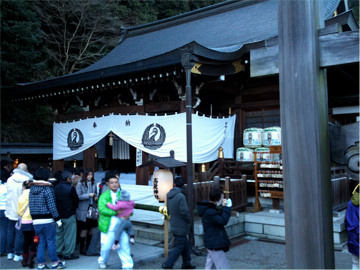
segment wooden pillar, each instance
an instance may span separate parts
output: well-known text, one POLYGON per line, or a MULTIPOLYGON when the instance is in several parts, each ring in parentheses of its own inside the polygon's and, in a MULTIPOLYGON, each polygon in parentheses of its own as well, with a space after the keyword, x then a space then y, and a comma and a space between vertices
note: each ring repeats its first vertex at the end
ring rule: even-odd
MULTIPOLYGON (((146 185, 146 187, 149 183, 149 167, 146 167, 142 168, 136 167, 136 185, 146 185)), ((143 164, 147 163, 149 158, 149 154, 146 152, 142 151, 142 164, 143 164)))
POLYGON ((83 169, 88 168, 92 169, 95 173, 95 146, 91 146, 91 147, 85 150, 84 149, 83 156, 83 169))
POLYGON ((64 169, 64 160, 62 159, 60 160, 53 160, 53 172, 57 172, 55 171, 59 170, 63 171, 64 169))
POLYGON ((330 160, 328 134, 328 101, 327 96, 326 73, 319 68, 319 29, 324 27, 323 10, 323 1, 309 0, 305 1, 297 0, 295 1, 278 1, 279 56, 280 103, 283 153, 285 218, 287 268, 294 269, 334 269, 333 223, 331 201, 330 160))
POLYGON ((194 65, 191 61, 192 54, 189 52, 187 52, 182 55, 182 65, 185 69, 186 81, 186 131, 187 153, 187 180, 188 208, 190 215, 191 222, 190 227, 189 241, 191 246, 193 247, 195 243, 194 236, 194 222, 193 215, 194 217, 193 209, 194 211, 193 200, 194 195, 193 192, 193 170, 192 147, 192 98, 191 75, 191 69, 194 65))
POLYGON ((231 177, 227 176, 225 178, 225 187, 224 194, 225 192, 224 197, 227 199, 229 199, 230 185, 230 178, 231 177))

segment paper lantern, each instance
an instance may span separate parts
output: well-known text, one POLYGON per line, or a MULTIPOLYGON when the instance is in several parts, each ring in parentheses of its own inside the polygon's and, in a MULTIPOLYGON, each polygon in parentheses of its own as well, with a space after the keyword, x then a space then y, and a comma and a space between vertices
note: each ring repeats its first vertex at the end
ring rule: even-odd
POLYGON ((153 190, 155 198, 160 202, 164 202, 166 197, 166 195, 173 187, 173 174, 169 171, 164 169, 160 169, 156 171, 155 171, 153 175, 153 190))

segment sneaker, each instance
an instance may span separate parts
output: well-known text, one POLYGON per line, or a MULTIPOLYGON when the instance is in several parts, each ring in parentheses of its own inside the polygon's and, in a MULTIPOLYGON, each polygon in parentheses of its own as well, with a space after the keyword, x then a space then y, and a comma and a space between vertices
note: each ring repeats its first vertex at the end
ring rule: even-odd
POLYGON ((38 264, 38 270, 47 269, 48 269, 50 268, 46 265, 48 264, 44 264, 40 266, 38 264))
POLYGON ((14 258, 14 254, 12 253, 8 253, 7 255, 7 259, 10 260, 12 260, 14 258))
POLYGON ((130 241, 131 244, 135 244, 135 240, 134 237, 130 237, 129 241, 130 241))
POLYGON ((111 250, 116 250, 120 249, 120 245, 118 244, 113 244, 111 248, 111 250))
POLYGON ((108 266, 104 263, 100 263, 99 265, 100 269, 106 269, 107 267, 108 266))
POLYGON ((14 261, 19 262, 17 261, 22 261, 23 259, 22 255, 15 255, 13 259, 14 261))
POLYGON ((55 265, 52 265, 51 269, 62 269, 66 267, 65 264, 67 263, 63 262, 60 262, 55 265))

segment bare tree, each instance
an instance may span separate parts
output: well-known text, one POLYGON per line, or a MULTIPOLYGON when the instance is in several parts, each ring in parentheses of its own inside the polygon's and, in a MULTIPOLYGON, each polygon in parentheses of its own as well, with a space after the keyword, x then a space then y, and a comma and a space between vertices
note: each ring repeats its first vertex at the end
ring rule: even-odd
POLYGON ((89 1, 81 0, 69 0, 65 1, 61 0, 41 0, 34 3, 34 7, 41 20, 44 45, 43 49, 47 58, 48 68, 52 69, 49 76, 57 76, 72 73, 86 67, 98 60, 115 47, 120 37, 121 27, 122 23, 114 13, 116 2, 111 1, 93 0, 89 1))

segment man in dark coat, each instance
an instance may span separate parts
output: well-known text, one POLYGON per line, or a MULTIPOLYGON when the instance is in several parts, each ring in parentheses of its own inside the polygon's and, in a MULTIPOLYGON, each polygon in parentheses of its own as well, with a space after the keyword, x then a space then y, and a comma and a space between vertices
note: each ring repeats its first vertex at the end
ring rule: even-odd
POLYGON ((168 211, 170 218, 171 229, 175 238, 175 247, 171 251, 167 260, 162 266, 162 268, 167 269, 172 269, 174 264, 180 255, 181 253, 183 262, 182 265, 182 269, 194 269, 197 267, 191 264, 190 247, 188 239, 188 235, 190 230, 190 223, 191 225, 190 217, 187 205, 186 198, 183 192, 183 186, 185 182, 183 178, 177 177, 174 181, 175 187, 168 192, 167 197, 167 205, 168 211))
POLYGON ((202 221, 204 232, 204 244, 208 252, 205 269, 214 269, 214 265, 216 269, 230 269, 229 265, 224 252, 228 252, 230 244, 231 244, 224 227, 228 222, 231 216, 231 200, 228 201, 224 199, 223 190, 219 187, 213 187, 210 191, 209 197, 210 201, 200 202, 197 203, 198 216, 202 217, 202 221))
POLYGON ((0 180, 5 183, 10 176, 10 174, 13 168, 13 162, 7 159, 3 159, 2 161, 1 159, 1 178, 0 180))
POLYGON ((64 171, 61 175, 62 180, 55 188, 55 193, 57 209, 59 213, 60 218, 62 222, 62 226, 57 228, 56 245, 57 243, 57 254, 64 256, 64 259, 69 260, 73 259, 77 259, 80 257, 73 254, 76 244, 76 235, 77 227, 75 213, 79 203, 79 199, 77 194, 75 188, 71 185, 72 173, 68 171, 64 171))

